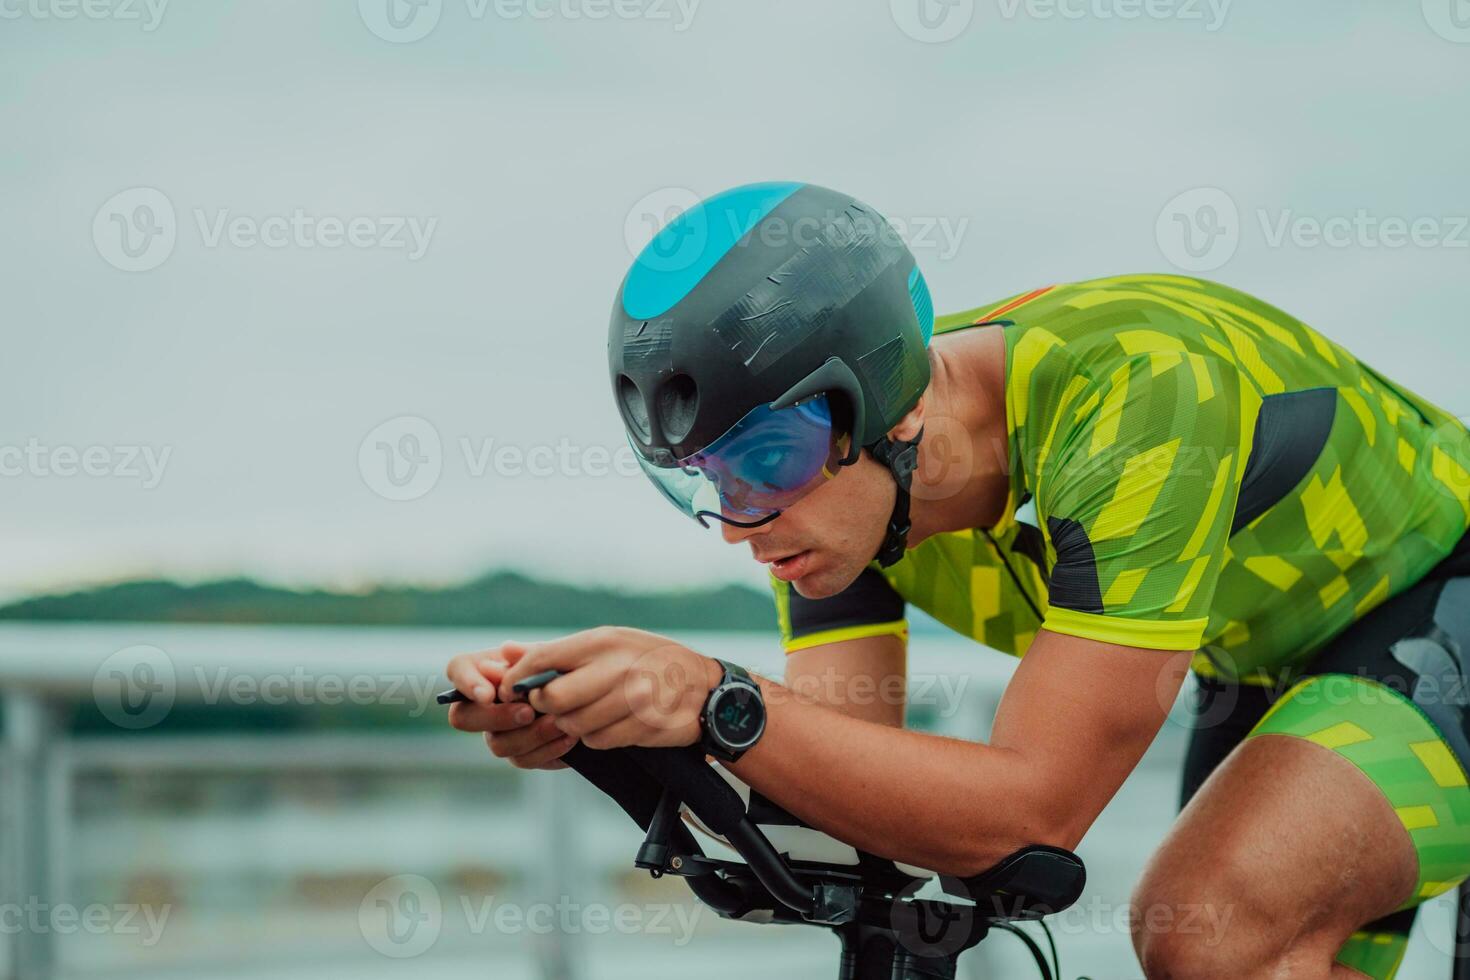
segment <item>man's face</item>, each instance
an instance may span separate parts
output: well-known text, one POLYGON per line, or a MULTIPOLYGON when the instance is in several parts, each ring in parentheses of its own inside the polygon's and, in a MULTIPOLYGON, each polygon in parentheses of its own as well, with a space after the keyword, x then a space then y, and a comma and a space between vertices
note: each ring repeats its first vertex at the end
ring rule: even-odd
POLYGON ((775 576, 791 583, 800 595, 814 599, 835 595, 852 583, 875 556, 883 540, 897 490, 888 471, 865 452, 855 464, 839 469, 836 476, 816 488, 770 523, 757 528, 742 528, 721 524, 723 536, 728 543, 748 542, 755 559, 768 564, 775 576))

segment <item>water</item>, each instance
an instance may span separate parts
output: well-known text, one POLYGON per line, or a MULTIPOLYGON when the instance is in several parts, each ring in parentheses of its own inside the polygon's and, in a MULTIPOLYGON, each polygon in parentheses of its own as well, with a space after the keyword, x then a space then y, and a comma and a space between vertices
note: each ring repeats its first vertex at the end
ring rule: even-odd
MULTIPOLYGON (((493 630, 127 625, 0 626, 0 674, 10 679, 57 677, 67 719, 85 717, 95 672, 118 649, 146 643, 164 652, 178 679, 176 713, 200 716, 187 679, 290 678, 285 706, 316 720, 308 731, 250 724, 253 711, 273 720, 284 707, 243 682, 215 690, 245 692, 244 703, 203 707, 225 730, 139 734, 104 728, 70 744, 54 900, 95 921, 50 921, 65 978, 302 978, 453 977, 537 978, 540 964, 564 957, 589 980, 677 977, 826 976, 835 970, 836 942, 818 930, 729 923, 688 902, 683 886, 629 870, 638 832, 612 806, 569 774, 522 774, 494 762, 475 737, 443 730, 422 696, 443 684, 436 672, 453 652, 486 647, 500 638, 493 630), (406 879, 439 904, 432 943, 421 949, 384 942, 374 931, 374 903, 406 879), (317 705, 333 678, 376 677, 362 699, 317 705), (385 714, 386 679, 396 673, 403 698, 385 714), (550 880, 555 855, 566 880, 550 880)), ((1053 920, 1066 976, 1140 977, 1122 917, 1131 887, 1173 818, 1185 727, 1173 719, 1078 849, 1089 868, 1089 884, 1079 905, 1053 920)), ((931 731, 981 738, 1015 661, 948 635, 920 632, 909 655, 915 720, 931 731)), ((1448 976, 1449 899, 1439 899, 1422 916, 1401 977, 1448 976)), ((712 634, 676 637, 696 649, 779 676, 782 657, 771 637, 712 634)), ((1014 938, 997 934, 961 964, 966 977, 1029 977, 1029 958, 1014 938)), ((0 950, 18 931, 0 921, 0 950)))

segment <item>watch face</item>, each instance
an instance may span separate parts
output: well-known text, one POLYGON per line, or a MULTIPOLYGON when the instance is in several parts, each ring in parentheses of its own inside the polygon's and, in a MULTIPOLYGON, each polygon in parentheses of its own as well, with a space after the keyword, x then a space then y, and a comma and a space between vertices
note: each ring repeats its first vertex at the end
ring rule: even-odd
POLYGON ((713 707, 711 719, 715 734, 720 741, 734 748, 742 748, 754 743, 761 733, 765 718, 765 709, 761 700, 754 691, 743 686, 732 686, 722 692, 713 707))

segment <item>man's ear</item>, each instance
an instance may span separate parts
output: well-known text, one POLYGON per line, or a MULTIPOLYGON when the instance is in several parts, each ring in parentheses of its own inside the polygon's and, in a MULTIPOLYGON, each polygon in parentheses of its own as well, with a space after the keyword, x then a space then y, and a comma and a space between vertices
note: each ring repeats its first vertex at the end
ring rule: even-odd
POLYGON ((917 437, 923 427, 925 418, 925 404, 926 396, 921 396, 917 404, 887 433, 890 439, 905 441, 910 441, 917 437))

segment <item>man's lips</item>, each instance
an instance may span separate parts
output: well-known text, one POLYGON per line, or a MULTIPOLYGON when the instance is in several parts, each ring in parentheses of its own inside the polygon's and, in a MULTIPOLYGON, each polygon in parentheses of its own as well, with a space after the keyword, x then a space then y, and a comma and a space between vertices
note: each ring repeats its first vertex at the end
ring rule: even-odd
POLYGON ((757 559, 769 566, 772 572, 779 580, 790 581, 800 577, 811 563, 812 554, 808 549, 778 558, 757 559))

